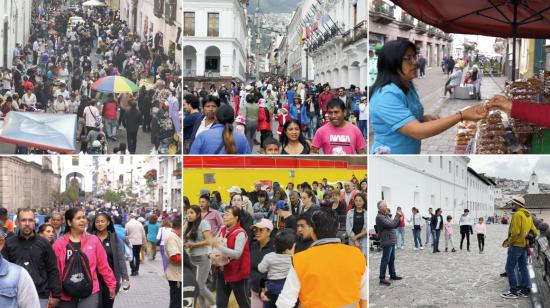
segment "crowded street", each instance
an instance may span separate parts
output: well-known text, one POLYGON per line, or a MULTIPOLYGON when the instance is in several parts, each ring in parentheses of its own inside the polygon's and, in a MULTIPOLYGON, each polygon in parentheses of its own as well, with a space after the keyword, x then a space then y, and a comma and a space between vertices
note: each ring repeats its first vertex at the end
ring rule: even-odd
POLYGON ((181 152, 181 70, 175 55, 175 47, 164 48, 162 36, 151 33, 136 33, 120 16, 119 12, 98 1, 90 1, 71 5, 66 1, 33 1, 32 26, 25 41, 18 41, 0 70, 0 76, 2 80, 0 118, 0 153, 9 154, 45 153, 118 154, 176 154, 181 152), (61 124, 65 129, 59 130, 61 124))

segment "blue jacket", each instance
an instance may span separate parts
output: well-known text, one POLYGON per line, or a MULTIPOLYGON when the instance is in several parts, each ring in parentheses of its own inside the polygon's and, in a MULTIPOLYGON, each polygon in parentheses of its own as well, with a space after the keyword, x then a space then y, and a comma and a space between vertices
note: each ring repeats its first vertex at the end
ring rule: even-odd
POLYGON ((21 267, 15 264, 11 263, 6 260, 0 255, 0 307, 13 308, 17 308, 18 306, 17 300, 19 280, 20 280, 21 267))
MULTIPOLYGON (((214 124, 211 128, 199 134, 194 140, 190 150, 189 154, 216 154, 216 151, 223 142, 223 132, 224 126, 220 124, 214 124)), ((251 154, 251 150, 248 142, 244 134, 233 131, 233 135, 234 141, 236 145, 237 150, 237 154, 251 154)), ((225 154, 225 149, 223 145, 218 154, 225 154)))
POLYGON ((298 110, 295 104, 289 104, 290 108, 289 115, 293 118, 291 119, 299 120, 301 124, 305 125, 308 124, 309 120, 307 114, 307 109, 305 104, 301 104, 300 113, 300 119, 298 119, 298 110))

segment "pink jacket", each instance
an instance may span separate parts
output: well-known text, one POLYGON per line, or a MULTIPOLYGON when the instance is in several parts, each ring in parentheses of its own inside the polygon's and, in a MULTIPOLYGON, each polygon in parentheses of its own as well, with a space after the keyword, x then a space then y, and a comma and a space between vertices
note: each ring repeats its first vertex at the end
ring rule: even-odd
POLYGON ((445 234, 447 234, 452 235, 453 233, 453 224, 449 222, 445 222, 444 225, 445 234))
POLYGON ((474 232, 477 234, 486 234, 486 227, 485 223, 481 224, 477 223, 474 226, 474 232))
MULTIPOLYGON (((88 259, 93 281, 93 285, 92 294, 99 292, 100 288, 96 268, 102 276, 106 284, 110 290, 115 290, 116 286, 116 280, 113 272, 109 266, 106 253, 99 239, 94 235, 83 233, 81 237, 81 250, 84 252, 88 259)), ((53 245, 53 249, 56 256, 61 281, 64 269, 67 252, 67 246, 69 242, 69 235, 67 234, 57 239, 53 245)), ((70 301, 72 298, 62 293, 61 300, 70 301)))

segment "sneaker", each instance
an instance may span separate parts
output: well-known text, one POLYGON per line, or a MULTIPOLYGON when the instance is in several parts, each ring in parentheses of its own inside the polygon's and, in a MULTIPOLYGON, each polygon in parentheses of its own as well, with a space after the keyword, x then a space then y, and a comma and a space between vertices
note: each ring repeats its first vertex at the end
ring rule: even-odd
POLYGON ((503 293, 502 292, 501 297, 508 299, 517 299, 518 297, 518 295, 510 291, 509 291, 505 293, 503 293))
POLYGON ((391 284, 391 282, 386 279, 382 280, 380 280, 379 284, 381 285, 390 286, 391 284))
POLYGON ((415 247, 414 250, 417 251, 419 249, 415 247))
POLYGON ((390 277, 390 280, 402 280, 403 278, 399 276, 393 276, 395 277, 390 277))
POLYGON ((502 274, 501 272, 500 277, 507 277, 507 273, 505 272, 503 273, 502 274))
POLYGON ((455 252, 456 252, 456 248, 455 250, 454 248, 450 251, 455 252))
POLYGON ((420 250, 424 250, 424 247, 422 246, 421 245, 420 250))
POLYGON ((523 298, 527 298, 530 296, 527 294, 523 292, 525 291, 518 291, 517 296, 523 298))

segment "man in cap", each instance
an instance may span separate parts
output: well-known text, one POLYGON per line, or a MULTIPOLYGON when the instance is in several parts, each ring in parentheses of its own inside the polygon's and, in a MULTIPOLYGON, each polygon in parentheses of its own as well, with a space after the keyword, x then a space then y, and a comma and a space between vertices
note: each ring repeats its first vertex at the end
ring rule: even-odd
POLYGON ((237 186, 232 186, 231 188, 226 191, 228 192, 230 197, 229 199, 231 200, 235 194, 241 194, 242 192, 242 190, 237 186))
POLYGON ((286 228, 293 229, 296 233, 297 227, 297 223, 296 216, 293 215, 287 203, 282 200, 278 200, 276 204, 275 210, 278 217, 277 228, 279 230, 288 229, 286 228))
POLYGON ((130 262, 131 272, 131 276, 137 276, 139 273, 140 258, 140 254, 142 246, 146 241, 146 236, 145 231, 143 225, 136 219, 140 216, 137 213, 133 212, 130 215, 130 220, 126 223, 125 229, 127 234, 126 238, 128 243, 132 246, 133 254, 133 258, 130 262))
POLYGON ((528 267, 527 247, 529 243, 528 237, 535 238, 538 234, 537 228, 534 226, 533 219, 529 211, 525 207, 525 199, 520 196, 514 196, 511 201, 513 214, 509 227, 507 239, 503 242, 502 246, 508 249, 506 267, 506 271, 510 287, 509 291, 500 295, 504 298, 511 299, 515 299, 519 297, 528 297, 529 289, 531 285, 528 267))
MULTIPOLYGON (((0 307, 41 307, 37 291, 31 277, 27 271, 20 266, 10 262, 0 256, 0 288, 3 290, 4 294, 12 294, 15 296, 2 296, 0 299, 0 307)), ((0 251, 4 249, 7 234, 7 230, 3 226, 0 230, 0 251)))

